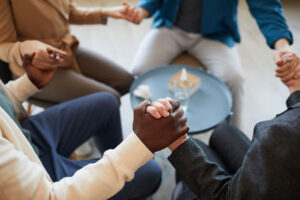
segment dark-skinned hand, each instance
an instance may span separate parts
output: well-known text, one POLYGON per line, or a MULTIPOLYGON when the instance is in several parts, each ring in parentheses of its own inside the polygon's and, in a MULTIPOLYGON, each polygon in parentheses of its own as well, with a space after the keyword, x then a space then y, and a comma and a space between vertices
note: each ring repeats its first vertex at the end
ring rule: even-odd
POLYGON ((156 119, 147 113, 146 112, 147 107, 151 105, 149 101, 144 101, 134 110, 134 114, 133 129, 135 133, 139 138, 152 153, 159 151, 167 147, 176 140, 188 132, 189 128, 186 124, 187 119, 183 114, 183 110, 181 109, 178 101, 172 101, 172 109, 170 112, 169 116, 164 118, 156 119))
POLYGON ((24 69, 27 74, 28 77, 37 88, 40 89, 44 87, 51 81, 54 76, 57 69, 57 68, 46 70, 39 68, 33 65, 32 62, 35 56, 35 53, 34 53, 30 55, 29 54, 25 54, 23 58, 23 65, 24 69))

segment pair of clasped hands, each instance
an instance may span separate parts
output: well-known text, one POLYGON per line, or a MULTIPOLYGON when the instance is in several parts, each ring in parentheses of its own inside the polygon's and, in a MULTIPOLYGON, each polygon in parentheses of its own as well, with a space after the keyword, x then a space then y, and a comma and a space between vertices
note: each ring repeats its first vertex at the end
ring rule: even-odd
POLYGON ((296 53, 290 50, 285 50, 287 51, 280 51, 279 53, 275 54, 274 59, 276 63, 277 66, 276 71, 276 76, 281 79, 281 80, 289 89, 291 94, 292 93, 299 90, 300 90, 300 59, 296 54, 296 53))
MULTIPOLYGON (((173 100, 170 98, 166 98, 164 99, 160 99, 153 103, 146 101, 142 102, 134 111, 134 116, 133 129, 135 133, 138 137, 151 152, 156 152, 168 147, 173 150, 183 143, 188 136, 185 134, 189 131, 189 127, 186 125, 187 120, 182 109, 177 101, 173 100)), ((34 53, 30 55, 26 54, 23 59, 23 66, 25 70, 28 77, 35 86, 40 89, 44 87, 51 81, 55 74, 57 68, 47 69, 47 70, 39 68, 34 65, 34 61, 36 54, 34 53)), ((50 56, 54 63, 58 58, 54 56, 50 56)))

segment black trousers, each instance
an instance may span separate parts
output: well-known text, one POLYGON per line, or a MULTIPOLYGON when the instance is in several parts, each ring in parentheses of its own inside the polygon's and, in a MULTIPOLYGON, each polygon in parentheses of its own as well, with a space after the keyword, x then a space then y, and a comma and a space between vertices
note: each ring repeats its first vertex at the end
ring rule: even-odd
MULTIPOLYGON (((203 150, 210 161, 214 162, 224 169, 227 173, 231 175, 235 174, 242 164, 242 163, 250 145, 250 141, 245 135, 245 134, 238 129, 230 125, 226 124, 220 124, 214 131, 211 137, 209 142, 209 146, 198 140, 197 141, 198 144, 203 150)), ((197 198, 189 189, 186 184, 177 177, 178 182, 174 191, 172 199, 175 200, 196 200, 197 198)))

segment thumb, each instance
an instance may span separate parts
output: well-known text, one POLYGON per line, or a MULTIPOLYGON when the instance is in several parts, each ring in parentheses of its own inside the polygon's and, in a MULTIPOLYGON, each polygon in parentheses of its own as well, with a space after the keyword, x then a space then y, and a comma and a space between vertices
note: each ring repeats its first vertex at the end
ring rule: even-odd
POLYGON ((32 61, 35 55, 35 53, 31 53, 33 54, 25 54, 23 58, 23 66, 26 67, 32 64, 32 61))
POLYGON ((172 105, 172 109, 171 112, 173 112, 177 110, 180 106, 180 105, 179 101, 175 100, 172 100, 171 105, 172 105))
POLYGON ((282 61, 281 55, 279 51, 278 53, 276 53, 274 54, 274 58, 276 65, 281 66, 283 64, 282 61))

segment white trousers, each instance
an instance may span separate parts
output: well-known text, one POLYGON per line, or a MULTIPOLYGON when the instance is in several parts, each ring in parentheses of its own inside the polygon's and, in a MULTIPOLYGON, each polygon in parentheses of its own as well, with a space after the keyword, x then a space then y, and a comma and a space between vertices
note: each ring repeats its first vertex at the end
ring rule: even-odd
POLYGON ((175 27, 169 28, 164 27, 160 28, 154 28, 147 34, 140 46, 132 66, 132 74, 139 75, 151 69, 169 64, 174 58, 183 52, 187 52, 197 58, 208 70, 211 73, 223 81, 231 90, 233 97, 233 109, 232 107, 233 114, 232 123, 239 128, 241 127, 241 118, 244 87, 243 88, 244 83, 243 72, 240 62, 239 55, 236 47, 231 48, 224 44, 218 41, 206 39, 199 34, 189 33, 175 27))

